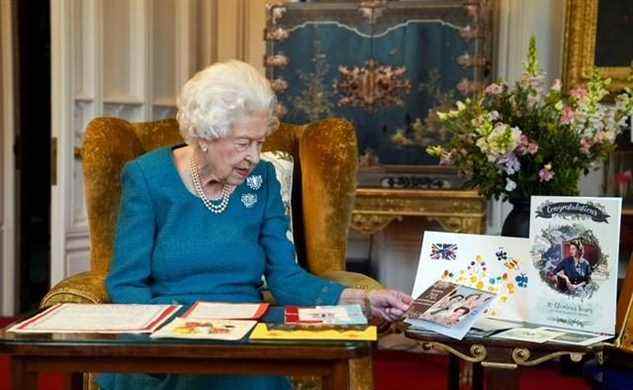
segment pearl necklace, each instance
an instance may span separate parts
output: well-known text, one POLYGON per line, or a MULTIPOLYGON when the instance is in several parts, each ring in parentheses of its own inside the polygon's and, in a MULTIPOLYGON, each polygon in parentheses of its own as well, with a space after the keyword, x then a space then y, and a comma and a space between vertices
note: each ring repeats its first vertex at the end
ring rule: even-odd
POLYGON ((192 157, 190 160, 190 167, 192 179, 195 191, 200 197, 204 205, 208 209, 213 213, 218 214, 223 212, 227 208, 229 201, 229 197, 231 192, 229 184, 225 184, 222 189, 222 193, 221 200, 219 204, 215 204, 207 197, 202 188, 197 165, 192 157))

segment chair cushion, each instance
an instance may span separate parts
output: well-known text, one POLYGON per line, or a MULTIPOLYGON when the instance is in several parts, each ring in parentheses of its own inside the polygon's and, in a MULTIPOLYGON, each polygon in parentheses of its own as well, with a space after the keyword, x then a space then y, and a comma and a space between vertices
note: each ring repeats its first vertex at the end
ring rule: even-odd
POLYGON ((294 243, 294 240, 292 234, 293 229, 292 224, 292 208, 291 203, 292 191, 293 177, 294 161, 292 155, 288 153, 279 151, 270 151, 261 154, 261 159, 272 163, 275 169, 276 176, 280 184, 281 196, 282 202, 283 202, 286 214, 289 220, 289 232, 288 239, 294 243))
MULTIPOLYGON (((287 234, 287 238, 294 243, 292 220, 292 210, 291 203, 293 178, 294 160, 292 155, 288 153, 280 151, 269 151, 261 154, 261 159, 270 162, 275 169, 276 177, 280 184, 281 198, 284 205, 285 212, 289 220, 289 229, 287 234)), ((265 276, 262 274, 262 279, 264 290, 268 288, 265 276)), ((299 261, 298 260, 296 252, 295 253, 295 262, 299 261)))

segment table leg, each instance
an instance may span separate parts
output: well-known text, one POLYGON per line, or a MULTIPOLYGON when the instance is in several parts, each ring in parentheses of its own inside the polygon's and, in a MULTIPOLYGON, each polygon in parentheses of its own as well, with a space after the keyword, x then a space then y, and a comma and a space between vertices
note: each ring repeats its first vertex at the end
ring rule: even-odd
POLYGON ((448 360, 449 358, 448 376, 447 378, 448 390, 459 390, 460 386, 460 363, 459 359, 455 356, 449 353, 448 360))
POLYGON ((28 371, 27 368, 26 363, 23 359, 19 357, 13 356, 11 360, 12 384, 14 389, 37 390, 37 373, 33 371, 28 371))
POLYGON ((78 372, 74 372, 70 374, 70 389, 73 390, 83 390, 83 373, 78 372))
POLYGON ((472 386, 472 390, 484 390, 483 368, 480 363, 474 363, 473 366, 472 386))
POLYGON ((334 363, 331 371, 329 375, 324 376, 322 390, 334 390, 349 389, 349 364, 348 360, 339 360, 334 363))
POLYGON ((519 369, 515 367, 514 368, 504 367, 484 366, 483 371, 487 390, 515 390, 519 388, 519 369))

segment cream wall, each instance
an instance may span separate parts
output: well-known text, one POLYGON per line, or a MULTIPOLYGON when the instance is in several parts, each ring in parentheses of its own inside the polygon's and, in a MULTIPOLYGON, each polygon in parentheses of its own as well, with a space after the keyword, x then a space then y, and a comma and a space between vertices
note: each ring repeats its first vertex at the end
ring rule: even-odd
POLYGON ((89 253, 90 247, 87 216, 83 191, 83 174, 80 160, 75 157, 75 149, 81 147, 84 131, 90 120, 100 116, 113 116, 133 121, 148 121, 175 116, 177 95, 182 85, 197 71, 218 60, 237 58, 251 63, 263 71, 262 63, 264 49, 262 38, 265 19, 265 0, 51 0, 52 51, 53 134, 58 140, 58 182, 52 191, 52 229, 51 282, 54 284, 66 277, 89 269, 89 253))
POLYGON ((0 0, 0 7, 0 130, 0 265, 0 315, 10 315, 14 313, 15 305, 16 275, 15 271, 14 254, 15 229, 14 222, 14 183, 15 177, 12 147, 14 142, 14 80, 13 73, 14 49, 13 45, 14 31, 14 24, 12 18, 12 9, 14 2, 9 0, 0 0))
MULTIPOLYGON (((520 77, 528 49, 529 39, 533 34, 536 38, 539 61, 548 82, 561 77, 562 71, 562 58, 564 39, 565 0, 498 0, 498 9, 497 26, 498 30, 496 48, 496 64, 495 73, 497 77, 511 83, 516 82, 520 77)), ((499 234, 506 215, 511 209, 511 205, 497 201, 490 201, 488 220, 488 234, 499 234)))

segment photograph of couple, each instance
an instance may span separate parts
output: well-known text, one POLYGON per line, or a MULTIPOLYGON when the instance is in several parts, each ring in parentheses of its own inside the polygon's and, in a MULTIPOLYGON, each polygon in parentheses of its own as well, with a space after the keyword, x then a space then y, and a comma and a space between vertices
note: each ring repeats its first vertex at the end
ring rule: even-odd
POLYGON ((467 317, 476 313, 494 298, 494 294, 479 290, 463 286, 459 286, 449 294, 443 297, 425 312, 420 318, 447 326, 455 326, 467 317))

